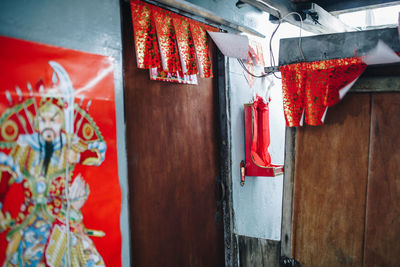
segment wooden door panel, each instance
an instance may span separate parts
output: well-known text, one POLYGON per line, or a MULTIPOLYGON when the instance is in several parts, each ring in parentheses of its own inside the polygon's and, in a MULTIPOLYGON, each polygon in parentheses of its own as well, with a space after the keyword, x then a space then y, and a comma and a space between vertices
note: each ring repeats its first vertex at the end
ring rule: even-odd
POLYGON ((223 224, 220 216, 216 216, 217 212, 223 212, 217 207, 216 180, 218 173, 217 123, 216 88, 214 79, 199 79, 199 86, 153 81, 149 81, 149 71, 137 69, 129 4, 123 1, 123 16, 124 78, 126 127, 130 200, 131 242, 132 266, 224 266, 223 224))
POLYGON ((384 94, 374 94, 372 98, 371 126, 371 139, 369 169, 366 225, 364 266, 400 266, 400 163, 400 93, 386 93, 384 94))
POLYGON ((360 95, 349 94, 341 103, 330 109, 324 125, 317 127, 307 126, 298 128, 296 144, 296 158, 293 209, 293 219, 292 256, 298 260, 302 266, 361 266, 362 262, 365 210, 370 118, 370 95, 366 94, 360 95))

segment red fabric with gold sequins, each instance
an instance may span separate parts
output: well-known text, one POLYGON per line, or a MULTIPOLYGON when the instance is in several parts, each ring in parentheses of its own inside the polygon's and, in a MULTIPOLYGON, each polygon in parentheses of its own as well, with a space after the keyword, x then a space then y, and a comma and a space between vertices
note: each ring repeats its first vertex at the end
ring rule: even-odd
POLYGON ((175 31, 171 15, 171 13, 167 11, 155 6, 151 6, 152 19, 153 19, 156 29, 158 40, 159 45, 161 53, 161 58, 164 71, 173 72, 177 72, 182 70, 180 62, 177 44, 175 31))
POLYGON ((148 5, 136 0, 131 0, 131 6, 132 18, 134 33, 135 49, 136 47, 137 67, 140 68, 149 68, 160 67, 161 63, 160 54, 157 42, 156 30, 151 14, 151 10, 150 5, 148 5))
POLYGON ((173 22, 178 43, 178 46, 181 59, 182 67, 184 74, 191 75, 198 73, 198 69, 194 44, 194 41, 190 31, 189 20, 180 16, 174 15, 173 18, 173 22))
POLYGON ((183 71, 187 75, 197 74, 200 68, 200 76, 206 78, 212 77, 211 59, 207 42, 207 31, 217 31, 217 29, 196 21, 191 20, 160 8, 137 0, 131 0, 131 7, 134 32, 137 61, 138 68, 158 68, 162 66, 164 71, 171 73, 175 73, 183 71))
POLYGON ((283 101, 286 123, 288 127, 300 126, 303 115, 306 123, 310 125, 321 125, 323 122, 323 118, 327 108, 337 104, 340 100, 339 93, 342 88, 354 81, 362 74, 366 67, 366 64, 362 62, 360 58, 346 58, 344 59, 336 59, 307 63, 307 62, 281 66, 280 70, 282 74, 283 96, 283 101))
POLYGON ((209 54, 209 50, 207 42, 207 30, 212 31, 217 31, 215 28, 209 27, 201 23, 191 20, 190 23, 190 28, 192 36, 194 41, 197 59, 199 64, 200 72, 200 76, 205 78, 209 78, 213 77, 212 71, 211 60, 209 54))

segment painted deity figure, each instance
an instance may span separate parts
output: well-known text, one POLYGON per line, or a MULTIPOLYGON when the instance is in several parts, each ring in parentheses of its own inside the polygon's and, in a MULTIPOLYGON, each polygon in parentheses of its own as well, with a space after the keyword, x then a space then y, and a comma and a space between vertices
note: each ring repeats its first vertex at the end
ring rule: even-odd
MULTIPOLYGON (((96 166, 101 164, 105 157, 106 145, 102 138, 88 141, 81 138, 75 133, 66 133, 67 119, 66 106, 74 103, 67 103, 57 87, 66 86, 60 83, 47 91, 36 106, 36 114, 32 120, 33 131, 19 134, 9 153, 0 152, 0 232, 7 231, 8 246, 6 250, 6 259, 2 266, 104 266, 104 261, 88 235, 94 235, 101 236, 104 232, 86 229, 82 221, 83 217, 81 210, 90 193, 88 185, 80 174, 74 175, 75 164, 92 165, 96 166), (14 186, 20 187, 23 195, 18 214, 14 216, 3 210, 3 201, 8 193, 15 192, 10 189, 14 186)), ((27 112, 28 104, 23 103, 25 110, 25 122, 29 120, 29 110, 33 110, 32 102, 27 112)), ((75 119, 71 121, 80 127, 79 122, 75 123, 79 112, 75 109, 75 119)), ((86 122, 88 128, 92 129, 98 127, 86 122)), ((84 119, 84 114, 88 119, 88 114, 81 113, 80 122, 84 119)))

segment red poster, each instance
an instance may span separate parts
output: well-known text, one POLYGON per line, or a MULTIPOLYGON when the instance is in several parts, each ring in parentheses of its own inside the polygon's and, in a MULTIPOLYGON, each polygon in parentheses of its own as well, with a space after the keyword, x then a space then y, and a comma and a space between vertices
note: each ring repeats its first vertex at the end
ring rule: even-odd
POLYGON ((0 225, 0 265, 7 266, 121 266, 121 238, 120 225, 121 193, 118 175, 114 91, 113 64, 111 58, 72 50, 4 37, 0 37, 0 225))

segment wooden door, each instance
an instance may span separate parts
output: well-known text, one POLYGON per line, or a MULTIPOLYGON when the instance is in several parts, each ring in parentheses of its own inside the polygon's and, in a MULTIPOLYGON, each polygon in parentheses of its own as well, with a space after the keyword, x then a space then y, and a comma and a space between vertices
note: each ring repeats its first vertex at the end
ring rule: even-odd
POLYGON ((369 117, 370 105, 370 95, 347 95, 343 102, 328 111, 325 125, 317 127, 307 126, 298 129, 296 144, 296 162, 293 209, 293 256, 304 266, 362 266, 362 258, 365 211, 365 201, 368 158, 370 121, 369 117))
POLYGON ((217 203, 220 197, 217 193, 218 161, 217 138, 218 134, 217 111, 217 91, 215 79, 199 79, 199 86, 153 81, 149 81, 149 71, 137 69, 134 47, 129 5, 124 4, 123 40, 124 44, 124 76, 126 125, 130 207, 132 259, 132 266, 224 266, 224 249, 222 213, 217 203))
POLYGON ((373 94, 371 104, 371 134, 368 175, 367 195, 364 252, 364 266, 400 266, 400 159, 400 93, 383 93, 381 94, 373 94))
POLYGON ((293 200, 292 250, 291 255, 303 266, 400 266, 400 246, 398 241, 400 237, 400 145, 400 119, 400 93, 375 94, 350 94, 337 106, 329 110, 325 125, 318 127, 307 126, 298 129, 296 135, 296 149, 293 200))

